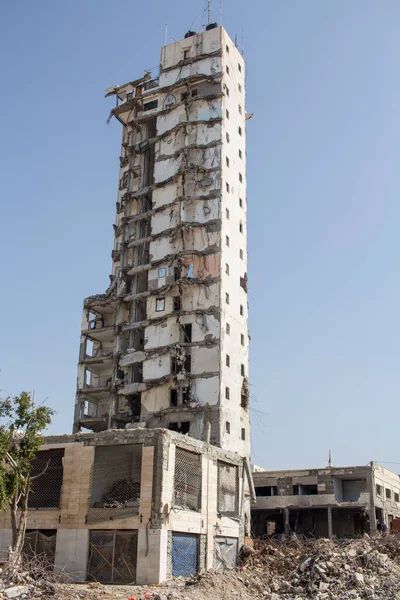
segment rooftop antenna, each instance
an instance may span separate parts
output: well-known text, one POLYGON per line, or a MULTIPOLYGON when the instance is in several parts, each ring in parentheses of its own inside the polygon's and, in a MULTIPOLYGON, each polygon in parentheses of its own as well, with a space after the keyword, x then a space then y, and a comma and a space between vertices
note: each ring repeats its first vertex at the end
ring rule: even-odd
POLYGON ((208 21, 208 26, 211 22, 211 0, 207 0, 207 5, 208 21))
POLYGON ((168 24, 165 24, 165 45, 164 43, 165 47, 168 43, 168 24))
POLYGON ((244 35, 243 24, 242 27, 242 51, 241 53, 243 57, 244 55, 244 35))
POLYGON ((331 450, 329 450, 328 461, 328 466, 329 468, 332 467, 332 461, 331 450))
POLYGON ((223 5, 223 0, 220 0, 220 24, 222 27, 222 19, 223 7, 222 9, 223 5))

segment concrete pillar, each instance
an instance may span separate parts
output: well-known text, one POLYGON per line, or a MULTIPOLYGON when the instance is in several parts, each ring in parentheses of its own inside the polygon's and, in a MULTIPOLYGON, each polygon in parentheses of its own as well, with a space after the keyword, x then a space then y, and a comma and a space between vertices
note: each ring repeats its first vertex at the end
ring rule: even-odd
POLYGON ((9 546, 11 546, 12 540, 12 530, 7 528, 3 528, 5 529, 0 529, 0 557, 2 560, 7 558, 8 550, 9 546))
POLYGON ((332 509, 333 508, 329 507, 327 509, 328 528, 328 538, 331 539, 332 537, 333 532, 332 521, 332 509))
POLYGON ((168 533, 166 529, 155 529, 143 528, 138 531, 138 545, 137 558, 136 581, 137 585, 153 584, 157 584, 161 583, 167 579, 167 561, 168 539, 168 533))
POLYGON ((289 515, 289 508, 285 508, 283 509, 284 521, 284 533, 288 535, 290 534, 289 515))
POLYGON ((58 529, 56 541, 55 566, 59 569, 70 574, 73 581, 86 581, 87 568, 89 548, 89 530, 85 529, 58 529))
POLYGON ((140 499, 139 513, 142 515, 142 519, 145 523, 149 518, 150 520, 152 504, 153 473, 154 457, 154 446, 144 446, 142 452, 141 478, 140 499))

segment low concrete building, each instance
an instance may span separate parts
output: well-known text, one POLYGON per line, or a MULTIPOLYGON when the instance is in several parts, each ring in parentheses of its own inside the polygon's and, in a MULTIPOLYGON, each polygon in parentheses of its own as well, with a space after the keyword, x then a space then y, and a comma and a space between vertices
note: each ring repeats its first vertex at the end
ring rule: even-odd
POLYGON ((400 476, 372 461, 368 466, 342 467, 331 467, 320 469, 277 471, 253 470, 253 476, 256 494, 256 501, 252 506, 252 521, 253 535, 260 538, 271 535, 294 533, 307 536, 324 537, 357 535, 376 531, 377 520, 384 521, 390 529, 392 519, 400 517, 400 476))
MULTIPOLYGON (((51 562, 78 580, 95 580, 106 583, 160 583, 172 575, 188 575, 206 569, 234 565, 239 550, 250 528, 249 469, 247 461, 233 453, 181 434, 163 429, 111 430, 97 434, 89 433, 46 437, 34 465, 33 472, 39 474, 48 463, 47 471, 34 482, 30 497, 26 545, 27 554, 45 554, 51 562)), ((2 513, 0 525, 0 550, 6 551, 11 539, 10 514, 2 513)))

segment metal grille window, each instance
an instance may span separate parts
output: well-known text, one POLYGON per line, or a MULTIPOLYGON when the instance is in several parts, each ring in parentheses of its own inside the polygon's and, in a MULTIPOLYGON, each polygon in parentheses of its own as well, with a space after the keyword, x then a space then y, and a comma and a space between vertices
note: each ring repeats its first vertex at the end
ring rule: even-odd
POLYGON ((172 574, 174 577, 194 575, 198 569, 199 541, 199 535, 193 534, 177 533, 173 532, 172 537, 172 574))
POLYGON ((56 540, 57 530, 26 530, 26 532, 23 549, 23 554, 29 558, 40 558, 43 563, 53 565, 54 563, 56 547, 56 540))
POLYGON ((97 531, 91 530, 89 534, 89 552, 88 571, 89 579, 103 583, 122 584, 133 584, 136 580, 137 544, 138 537, 137 530, 131 530, 97 531))
POLYGON ((218 460, 217 466, 218 470, 218 513, 227 516, 237 516, 238 514, 239 487, 238 482, 238 469, 237 465, 229 464, 218 460))
POLYGON ((199 511, 201 506, 201 455, 177 447, 175 457, 174 486, 174 506, 190 510, 199 511))
POLYGON ((28 508, 60 508, 60 503, 63 473, 63 466, 64 448, 61 449, 42 450, 38 452, 32 464, 31 475, 32 479, 31 484, 31 490, 28 500, 28 508))
POLYGON ((106 519, 136 514, 139 513, 141 472, 142 444, 130 444, 132 445, 96 446, 94 463, 92 473, 92 482, 90 506, 87 517, 88 523, 106 519))

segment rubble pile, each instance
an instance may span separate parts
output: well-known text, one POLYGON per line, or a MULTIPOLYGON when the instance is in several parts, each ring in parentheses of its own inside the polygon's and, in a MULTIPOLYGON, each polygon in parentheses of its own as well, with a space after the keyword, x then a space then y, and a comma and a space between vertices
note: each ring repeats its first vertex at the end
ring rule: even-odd
POLYGON ((371 600, 385 599, 400 600, 400 539, 395 536, 381 537, 374 539, 365 536, 361 539, 331 541, 326 539, 307 541, 293 540, 285 544, 278 544, 272 541, 257 543, 254 551, 246 561, 242 569, 241 577, 245 586, 251 590, 253 594, 268 600, 282 600, 287 599, 300 600, 311 599, 318 600, 345 599, 360 600, 365 598, 371 600))

